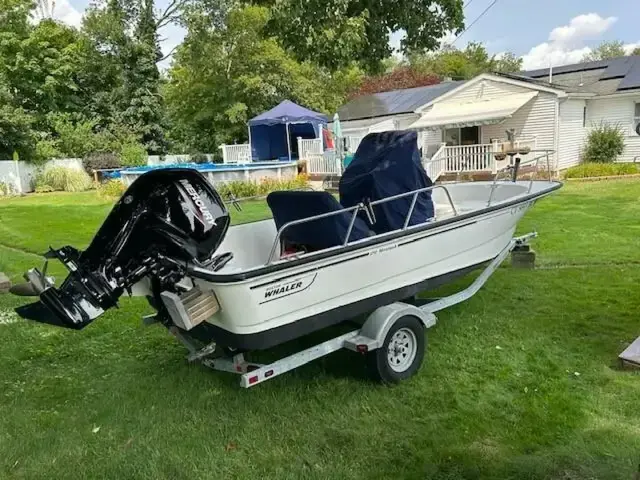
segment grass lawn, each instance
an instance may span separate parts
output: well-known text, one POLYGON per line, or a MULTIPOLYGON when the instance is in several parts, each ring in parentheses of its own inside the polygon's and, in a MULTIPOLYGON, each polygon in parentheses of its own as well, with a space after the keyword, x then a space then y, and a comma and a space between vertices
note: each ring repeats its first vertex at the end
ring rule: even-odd
MULTIPOLYGON (((341 479, 355 478, 452 479, 632 479, 640 461, 640 373, 619 370, 615 361, 619 352, 640 334, 640 181, 624 180, 570 184, 553 196, 539 202, 521 223, 521 232, 537 229, 541 237, 533 242, 540 268, 532 272, 500 268, 479 294, 463 304, 439 313, 439 324, 430 331, 426 361, 418 376, 392 389, 368 382, 365 377, 363 360, 353 352, 341 351, 250 390, 240 390, 237 377, 184 363, 184 349, 161 328, 141 326, 140 316, 149 310, 144 301, 123 298, 121 311, 111 311, 80 333, 11 319, 10 311, 21 299, 0 294, 0 478, 157 478, 180 479, 206 478, 341 479)), ((112 205, 89 192, 80 194, 47 194, 0 201, 0 269, 16 280, 28 267, 42 263, 38 256, 49 244, 85 247, 112 205)), ((267 210, 257 202, 233 217, 237 223, 262 217, 267 210)), ((274 356, 308 343, 309 339, 274 350, 274 356)))

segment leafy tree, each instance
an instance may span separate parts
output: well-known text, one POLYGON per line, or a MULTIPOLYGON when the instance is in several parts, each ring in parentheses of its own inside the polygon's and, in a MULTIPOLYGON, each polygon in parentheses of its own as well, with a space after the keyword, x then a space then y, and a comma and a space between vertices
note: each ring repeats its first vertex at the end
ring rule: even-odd
POLYGON ((522 60, 513 54, 508 52, 500 56, 490 55, 481 43, 470 42, 463 51, 449 45, 435 52, 424 54, 409 54, 409 64, 418 71, 435 74, 441 77, 449 77, 455 80, 460 80, 473 78, 479 74, 493 71, 508 72, 521 70, 522 60))
POLYGON ((32 112, 41 120, 49 112, 54 111, 71 112, 80 110, 82 106, 79 89, 75 79, 78 33, 73 29, 51 20, 43 20, 23 39, 17 45, 15 55, 4 57, 6 71, 5 76, 18 104, 26 110, 32 112))
POLYGON ((625 56, 625 54, 623 46, 623 42, 618 41, 603 42, 590 52, 583 57, 583 62, 598 61, 613 58, 625 56))
POLYGON ((32 127, 33 123, 33 118, 23 109, 14 105, 10 94, 8 90, 5 86, 0 85, 0 160, 4 160, 11 159, 14 153, 17 152, 22 160, 29 160, 33 159, 36 147, 37 137, 32 127))
POLYGON ((360 71, 354 66, 332 73, 309 62, 300 62, 280 46, 277 39, 264 34, 270 18, 268 8, 254 6, 233 8, 227 15, 222 28, 205 12, 193 12, 188 21, 188 33, 184 43, 176 52, 165 92, 174 138, 188 150, 215 152, 220 144, 246 139, 248 119, 287 98, 313 109, 329 112, 334 111, 341 104, 348 89, 360 79, 360 71))
POLYGON ((279 38, 284 46, 300 60, 310 60, 333 70, 348 65, 355 59, 372 72, 378 74, 381 70, 381 62, 393 53, 389 45, 390 32, 402 30, 407 33, 401 44, 401 52, 433 50, 439 46, 439 39, 449 32, 459 32, 464 26, 463 0, 399 0, 395 2, 363 0, 310 0, 303 2, 296 0, 255 0, 256 4, 270 7, 272 12, 267 31, 279 38))
POLYGON ((102 67, 98 67, 98 71, 104 71, 111 87, 103 90, 104 94, 99 96, 94 104, 93 113, 104 118, 108 129, 115 125, 124 125, 131 129, 141 140, 150 153, 165 153, 167 148, 163 126, 164 111, 163 100, 159 93, 160 83, 160 74, 156 63, 162 58, 157 35, 158 26, 170 20, 175 13, 174 8, 183 3, 176 1, 157 18, 153 8, 153 0, 107 0, 106 2, 95 5, 88 12, 84 22, 84 29, 97 54, 89 55, 85 60, 94 64, 98 61, 102 61, 102 67))
POLYGON ((638 47, 636 47, 631 53, 631 55, 640 55, 640 46, 638 47))

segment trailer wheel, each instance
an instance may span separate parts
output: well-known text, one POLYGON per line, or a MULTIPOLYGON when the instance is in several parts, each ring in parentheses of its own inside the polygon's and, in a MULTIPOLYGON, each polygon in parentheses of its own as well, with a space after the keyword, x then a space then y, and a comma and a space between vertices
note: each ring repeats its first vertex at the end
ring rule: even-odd
POLYGON ((426 342, 424 326, 420 320, 413 316, 404 316, 395 321, 387 333, 382 346, 368 353, 367 357, 368 365, 373 376, 378 381, 395 384, 412 376, 418 371, 424 358, 426 342))

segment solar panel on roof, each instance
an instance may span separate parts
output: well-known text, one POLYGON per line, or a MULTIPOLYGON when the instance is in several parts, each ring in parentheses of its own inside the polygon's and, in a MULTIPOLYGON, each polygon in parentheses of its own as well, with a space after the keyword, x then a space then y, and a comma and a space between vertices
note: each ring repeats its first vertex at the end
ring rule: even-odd
POLYGON ((618 86, 618 90, 623 90, 635 88, 640 88, 640 57, 636 57, 636 61, 629 70, 618 86))
POLYGON ((352 120, 369 118, 413 112, 418 107, 433 100, 443 94, 463 83, 464 82, 449 82, 435 85, 378 93, 357 98, 343 106, 338 111, 341 120, 352 120))
POLYGON ((632 58, 625 57, 621 57, 612 59, 608 67, 602 76, 600 80, 605 80, 624 77, 627 74, 634 63, 632 58))
MULTIPOLYGON (((602 60, 604 61, 589 62, 553 67, 551 72, 554 74, 561 74, 592 70, 607 68, 611 60, 602 60)), ((522 72, 523 75, 534 78, 544 77, 549 75, 549 68, 535 70, 522 72)))

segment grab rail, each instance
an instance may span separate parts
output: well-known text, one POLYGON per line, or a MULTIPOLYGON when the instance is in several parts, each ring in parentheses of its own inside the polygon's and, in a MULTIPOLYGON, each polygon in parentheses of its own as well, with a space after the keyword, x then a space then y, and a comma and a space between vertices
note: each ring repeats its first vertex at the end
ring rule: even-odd
POLYGON ((405 218, 403 226, 401 230, 406 230, 414 210, 418 195, 436 189, 443 189, 455 216, 459 215, 458 214, 450 194, 446 186, 442 185, 431 185, 433 186, 423 188, 374 201, 367 204, 361 202, 357 205, 332 212, 330 212, 288 222, 281 227, 278 231, 269 256, 266 265, 269 265, 275 261, 276 252, 278 249, 283 232, 287 229, 293 226, 330 217, 337 215, 353 212, 345 238, 342 247, 349 245, 349 239, 355 223, 357 215, 361 211, 369 211, 369 207, 371 207, 412 195, 412 202, 405 218))
MULTIPOLYGON (((528 153, 541 153, 541 155, 520 163, 515 167, 515 176, 517 176, 517 168, 530 164, 535 162, 535 171, 537 171, 540 159, 546 158, 547 170, 549 174, 549 182, 552 182, 552 177, 549 160, 549 155, 555 152, 552 150, 541 149, 543 150, 532 150, 528 153)), ((487 205, 490 206, 493 198, 494 191, 495 191, 500 173, 509 172, 514 169, 511 165, 495 173, 487 205)), ((529 194, 533 188, 534 177, 532 174, 527 192, 529 194)), ((516 181, 515 177, 513 181, 516 181)))

